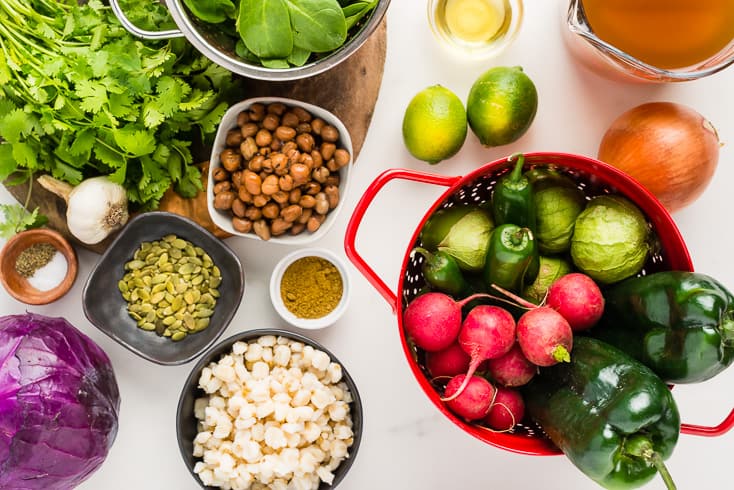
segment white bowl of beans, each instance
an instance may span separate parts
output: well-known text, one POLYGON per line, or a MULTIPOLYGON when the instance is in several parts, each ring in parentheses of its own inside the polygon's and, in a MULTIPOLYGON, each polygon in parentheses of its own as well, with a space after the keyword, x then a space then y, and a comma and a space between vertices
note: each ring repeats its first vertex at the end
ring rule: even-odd
POLYGON ((277 97, 257 97, 235 104, 224 114, 215 138, 210 159, 207 190, 208 211, 215 225, 229 234, 284 244, 301 245, 313 242, 328 232, 336 219, 348 187, 352 163, 353 148, 348 130, 336 116, 320 107, 296 100, 277 97))

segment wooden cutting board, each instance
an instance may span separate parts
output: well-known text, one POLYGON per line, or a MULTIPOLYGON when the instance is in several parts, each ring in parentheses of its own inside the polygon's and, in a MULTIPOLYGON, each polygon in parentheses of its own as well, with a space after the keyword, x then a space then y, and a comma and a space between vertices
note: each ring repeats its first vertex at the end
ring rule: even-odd
MULTIPOLYGON (((352 141, 355 162, 364 143, 381 86, 386 52, 386 18, 361 48, 346 60, 326 72, 306 79, 284 82, 270 82, 248 79, 244 81, 243 99, 260 96, 280 96, 304 101, 325 108, 341 119, 349 130, 352 141)), ((64 201, 34 182, 28 209, 39 208, 39 212, 49 219, 47 226, 58 231, 75 244, 99 253, 106 250, 114 235, 95 245, 86 245, 75 239, 68 231, 65 218, 66 206, 64 201)), ((205 191, 191 199, 183 199, 170 190, 160 202, 159 209, 176 213, 189 217, 220 237, 227 237, 226 233, 214 226, 208 215, 205 191)), ((13 186, 6 186, 10 193, 21 203, 25 202, 30 183, 13 186)), ((205 185, 206 181, 204 171, 202 175, 205 185)), ((206 161, 201 167, 206 168, 206 161)))

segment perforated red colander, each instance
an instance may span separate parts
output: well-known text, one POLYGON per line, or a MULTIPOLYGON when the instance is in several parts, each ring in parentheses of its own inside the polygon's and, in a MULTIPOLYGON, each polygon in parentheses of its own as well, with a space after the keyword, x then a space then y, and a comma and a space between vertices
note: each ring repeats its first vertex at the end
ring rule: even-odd
MULTIPOLYGON (((422 389, 437 408, 464 431, 487 443, 509 451, 532 455, 558 454, 559 450, 534 426, 520 425, 511 432, 493 432, 465 421, 450 412, 440 398, 438 387, 432 384, 421 362, 422 354, 407 342, 403 328, 402 311, 424 285, 421 268, 423 258, 419 253, 411 257, 411 250, 418 245, 420 231, 430 216, 438 209, 459 204, 480 204, 490 199, 492 190, 498 178, 511 169, 515 162, 502 159, 487 164, 465 176, 445 176, 404 169, 392 169, 381 173, 367 189, 357 205, 347 227, 345 238, 346 254, 356 267, 387 301, 397 315, 403 349, 410 368, 422 389), (396 293, 381 279, 356 250, 355 241, 359 227, 366 212, 383 186, 396 179, 407 180, 444 186, 448 188, 431 207, 416 228, 405 252, 396 293)), ((605 193, 613 193, 625 196, 637 205, 645 214, 658 244, 643 268, 645 273, 666 270, 692 271, 693 267, 688 251, 679 231, 669 214, 656 198, 630 177, 613 167, 588 157, 559 153, 531 153, 525 155, 526 167, 551 165, 575 181, 588 198, 605 193)), ((722 423, 713 427, 685 424, 680 428, 683 433, 704 436, 716 436, 727 432, 734 424, 734 409, 722 423)))

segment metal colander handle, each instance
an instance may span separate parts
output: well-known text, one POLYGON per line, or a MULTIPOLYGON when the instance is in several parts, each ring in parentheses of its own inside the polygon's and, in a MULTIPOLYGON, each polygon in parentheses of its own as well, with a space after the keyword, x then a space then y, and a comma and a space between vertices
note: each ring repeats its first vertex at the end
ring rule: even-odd
POLYGON ((184 35, 181 31, 177 29, 158 31, 152 31, 141 29, 131 22, 127 17, 120 6, 118 0, 110 0, 110 5, 112 10, 122 25, 127 31, 136 36, 144 39, 157 40, 183 37, 184 35))
POLYGON ((387 301, 391 305, 393 312, 397 313, 399 306, 397 296, 367 263, 356 250, 355 243, 357 232, 365 213, 382 187, 392 180, 399 179, 445 186, 450 187, 460 180, 461 176, 445 176, 406 169, 388 169, 382 173, 370 184, 357 204, 348 224, 345 234, 344 245, 347 257, 387 301))

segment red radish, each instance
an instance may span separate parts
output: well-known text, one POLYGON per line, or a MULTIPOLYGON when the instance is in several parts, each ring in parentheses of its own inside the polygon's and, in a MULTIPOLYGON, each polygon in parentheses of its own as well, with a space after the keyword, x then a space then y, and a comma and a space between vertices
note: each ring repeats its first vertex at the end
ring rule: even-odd
POLYGON ((510 430, 523 419, 525 411, 525 404, 521 394, 517 391, 509 388, 497 387, 495 398, 484 420, 484 421, 490 428, 501 431, 506 431, 510 430))
POLYGON ((406 333, 414 342, 417 346, 427 351, 437 351, 447 348, 456 340, 461 327, 462 315, 461 308, 467 303, 479 297, 486 297, 490 295, 482 294, 472 295, 458 302, 448 295, 437 292, 429 292, 416 297, 406 308, 403 314, 403 325, 406 333))
POLYGON ((604 306, 604 298, 596 282, 590 276, 580 273, 569 273, 556 280, 549 288, 546 300, 546 304, 560 313, 569 323, 573 331, 585 330, 596 324, 603 314, 604 306))
POLYGON ((569 324, 562 315, 550 307, 542 306, 530 310, 523 314, 517 324, 517 339, 524 355, 531 362, 539 366, 550 366, 560 362, 569 362, 573 339, 573 332, 569 324))
POLYGON ((519 344, 515 343, 508 353, 498 358, 487 360, 487 366, 488 372, 492 379, 502 386, 509 387, 516 387, 521 386, 529 382, 537 372, 537 366, 528 361, 521 349, 519 344))
POLYGON ((454 399, 462 393, 469 380, 483 361, 499 357, 507 353, 515 341, 516 326, 513 316, 506 310, 497 306, 485 305, 479 305, 470 310, 463 322, 458 337, 458 342, 462 349, 470 356, 471 360, 464 383, 450 396, 443 401, 448 401, 454 399))
POLYGON ((442 377, 452 377, 464 373, 468 370, 470 362, 470 357, 461 347, 457 342, 455 342, 447 348, 440 351, 426 353, 425 363, 428 371, 433 378, 442 377))
POLYGON ((484 378, 477 376, 467 376, 460 374, 451 379, 447 385, 445 391, 445 395, 449 395, 451 400, 446 402, 449 409, 458 415, 469 421, 481 419, 486 416, 492 403, 496 391, 493 385, 484 378), (455 397, 453 395, 458 393, 458 388, 465 386, 462 392, 455 397))

